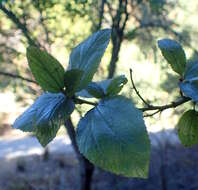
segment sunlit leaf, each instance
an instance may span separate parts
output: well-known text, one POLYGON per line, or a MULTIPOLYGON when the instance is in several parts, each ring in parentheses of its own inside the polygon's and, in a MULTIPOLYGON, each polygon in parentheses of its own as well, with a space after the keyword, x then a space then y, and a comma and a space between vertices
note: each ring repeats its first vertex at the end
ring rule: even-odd
POLYGON ((182 47, 179 43, 174 40, 168 39, 163 39, 158 41, 158 45, 164 57, 168 62, 171 66, 173 70, 182 76, 183 76, 186 65, 186 58, 185 53, 182 47))
POLYGON ((86 87, 87 87, 88 83, 91 82, 92 78, 98 67, 102 57, 108 44, 110 40, 111 29, 105 29, 97 32, 92 35, 86 40, 81 43, 75 48, 73 50, 70 56, 70 58, 68 70, 75 69, 79 69, 83 71, 84 71, 79 88, 79 90, 81 90, 86 87))
POLYGON ((64 69, 60 63, 53 57, 45 51, 38 49, 40 48, 30 46, 30 47, 27 48, 27 57, 29 65, 30 68, 36 80, 42 88, 44 91, 55 92, 53 93, 61 92, 64 86, 64 69))
POLYGON ((57 94, 49 93, 45 93, 39 97, 32 106, 27 109, 22 115, 17 118, 13 125, 13 128, 19 129, 26 132, 35 132, 39 137, 41 142, 44 142, 41 144, 45 145, 51 140, 55 137, 56 133, 60 126, 69 116, 73 111, 74 109, 74 104, 72 100, 66 98, 63 94, 59 93, 57 94), (44 131, 48 131, 45 134, 44 131), (40 139, 42 138, 40 137, 45 138, 45 139, 40 139))
POLYGON ((130 100, 122 96, 114 96, 111 98, 106 98, 100 101, 98 105, 87 113, 80 121, 77 128, 77 141, 80 152, 89 160, 94 164, 99 167, 108 171, 130 177, 139 177, 146 178, 148 175, 149 162, 150 154, 150 143, 146 129, 143 119, 142 112, 135 108, 130 100))

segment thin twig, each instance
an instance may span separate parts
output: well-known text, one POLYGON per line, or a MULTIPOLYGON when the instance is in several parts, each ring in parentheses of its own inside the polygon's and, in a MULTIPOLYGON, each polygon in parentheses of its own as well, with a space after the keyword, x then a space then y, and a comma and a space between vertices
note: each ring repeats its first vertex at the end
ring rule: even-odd
POLYGON ((158 110, 150 114, 146 114, 142 117, 149 117, 153 116, 158 113, 162 111, 160 110, 158 110))
POLYGON ((156 111, 150 114, 145 114, 144 117, 149 117, 154 115, 167 109, 174 108, 191 100, 191 98, 185 97, 183 96, 177 100, 172 102, 172 103, 160 106, 157 106, 149 104, 141 95, 137 89, 134 82, 132 73, 132 69, 130 69, 130 77, 133 89, 134 89, 137 95, 147 107, 139 108, 139 110, 143 111, 141 112, 151 111, 153 111, 151 110, 156 111))
POLYGON ((19 79, 24 80, 24 81, 36 84, 39 84, 37 82, 31 79, 24 77, 20 75, 10 73, 6 72, 4 72, 0 71, 0 75, 8 76, 9 77, 13 78, 17 79, 15 78, 19 79))
POLYGON ((126 0, 125 3, 124 9, 125 17, 123 24, 121 28, 123 28, 120 30, 124 31, 125 27, 129 17, 129 14, 127 9, 128 3, 128 1, 126 0))
POLYGON ((0 3, 0 10, 2 10, 13 23, 16 23, 14 24, 18 27, 17 28, 21 30, 28 41, 28 43, 31 45, 35 45, 33 46, 39 45, 39 46, 41 45, 37 42, 36 44, 35 41, 36 40, 32 39, 31 35, 30 37, 30 33, 25 24, 26 23, 22 23, 18 17, 16 17, 16 15, 10 10, 8 10, 5 6, 4 7, 2 3, 0 3))
POLYGON ((106 1, 107 0, 102 0, 99 12, 99 22, 97 26, 96 30, 99 30, 101 28, 104 15, 104 8, 106 1))
POLYGON ((75 103, 78 104, 86 104, 96 106, 99 104, 96 102, 92 102, 85 100, 75 97, 74 100, 75 103))
POLYGON ((150 105, 150 107, 146 107, 140 108, 138 109, 142 111, 142 112, 154 110, 159 110, 160 112, 165 110, 167 109, 174 108, 178 107, 178 106, 190 101, 192 99, 187 97, 186 97, 182 97, 176 101, 172 102, 172 103, 160 106, 158 106, 150 105))
POLYGON ((133 80, 132 69, 130 69, 130 77, 133 89, 134 89, 138 97, 141 99, 143 103, 149 107, 151 107, 151 105, 142 97, 137 89, 133 80))

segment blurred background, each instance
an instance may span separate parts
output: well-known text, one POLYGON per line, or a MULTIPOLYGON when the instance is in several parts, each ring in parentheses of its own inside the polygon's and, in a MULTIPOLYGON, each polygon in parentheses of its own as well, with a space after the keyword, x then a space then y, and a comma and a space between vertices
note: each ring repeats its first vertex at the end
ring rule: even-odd
MULTIPOLYGON (((110 44, 94 77, 95 81, 108 78, 122 74, 126 75, 129 80, 122 93, 131 98, 138 107, 144 106, 135 94, 130 81, 129 69, 132 68, 134 81, 141 95, 149 102, 154 105, 162 105, 170 103, 179 97, 178 77, 163 58, 157 46, 157 40, 164 38, 169 38, 179 41, 185 50, 187 58, 193 60, 197 59, 198 27, 198 1, 189 0, 82 0, 0 0, 0 7, 0 168, 0 189, 72 189, 77 190, 76 174, 78 165, 65 128, 61 127, 56 139, 46 149, 42 148, 32 134, 27 134, 11 128, 12 122, 43 92, 35 82, 27 63, 26 52, 27 45, 36 45, 52 54, 67 68, 70 53, 72 49, 95 31, 105 28, 112 28, 112 35, 110 44)), ((198 176, 194 175, 198 170, 195 163, 198 159, 197 148, 185 149, 181 146, 174 129, 181 114, 188 108, 193 106, 190 104, 186 104, 174 109, 169 109, 150 117, 146 117, 145 121, 148 129, 153 147, 152 153, 150 178, 146 181, 121 178, 97 169, 93 182, 92 189, 112 189, 112 183, 115 190, 138 189, 198 189, 198 176), (165 158, 160 155, 165 151, 165 158)), ((80 117, 90 108, 79 106, 72 116, 75 127, 80 117)))

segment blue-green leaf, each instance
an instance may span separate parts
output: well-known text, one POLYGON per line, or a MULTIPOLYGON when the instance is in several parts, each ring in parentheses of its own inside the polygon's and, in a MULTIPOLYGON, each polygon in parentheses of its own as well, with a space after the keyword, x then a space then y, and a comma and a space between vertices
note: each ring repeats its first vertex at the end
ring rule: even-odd
POLYGON ((188 62, 186 68, 184 76, 184 80, 181 82, 179 84, 181 90, 186 96, 191 98, 196 102, 198 102, 198 62, 188 62))
POLYGON ((180 119, 178 123, 178 133, 179 139, 180 139, 182 144, 187 147, 190 147, 194 145, 198 144, 198 112, 197 112, 194 110, 190 110, 186 112, 185 112, 180 119))
POLYGON ((184 76, 184 81, 190 82, 197 81, 198 81, 198 61, 191 61, 187 63, 184 76))
POLYGON ((130 100, 122 96, 112 96, 114 97, 104 99, 100 101, 98 105, 87 113, 80 121, 77 128, 77 142, 80 152, 89 160, 94 164, 99 167, 108 171, 130 177, 139 177, 146 178, 148 174, 149 163, 150 153, 150 142, 143 119, 142 112, 135 108, 130 100))
POLYGON ((34 132, 39 135, 40 139, 41 133, 43 136, 43 138, 48 138, 48 142, 46 139, 42 145, 46 145, 46 141, 47 143, 55 137, 56 133, 60 126, 69 116, 73 111, 74 109, 74 104, 72 100, 71 99, 67 99, 64 95, 60 93, 56 94, 50 93, 45 93, 39 97, 32 106, 25 111, 22 115, 17 118, 13 125, 13 128, 19 129, 26 132, 34 132), (43 131, 48 131, 44 134, 43 131))
POLYGON ((181 90, 185 95, 186 96, 193 99, 195 102, 198 102, 198 83, 196 82, 181 82, 180 81, 179 86, 181 90))
POLYGON ((168 62, 171 66, 174 71, 182 76, 183 76, 186 65, 186 56, 184 51, 182 47, 179 43, 174 40, 168 39, 163 39, 158 41, 158 45, 164 57, 168 62))
POLYGON ((27 48, 27 57, 29 65, 30 68, 36 80, 45 92, 46 91, 47 91, 55 93, 61 92, 61 91, 64 87, 64 69, 60 63, 52 56, 45 51, 38 49, 40 48, 30 46, 30 47, 27 48))
POLYGON ((86 40, 81 43, 75 48, 73 50, 70 56, 69 65, 68 70, 75 69, 79 69, 83 71, 84 71, 79 87, 79 91, 86 87, 87 87, 88 83, 92 80, 94 73, 96 72, 102 57, 108 44, 110 40, 111 29, 105 29, 99 31, 95 33, 86 40))
POLYGON ((78 88, 80 84, 81 79, 83 75, 83 71, 78 69, 71 69, 73 70, 69 70, 65 72, 64 77, 64 82, 66 89, 67 95, 70 97, 72 97, 78 89, 78 88))
POLYGON ((105 97, 117 95, 122 89, 125 84, 126 84, 128 80, 127 79, 124 75, 121 75, 114 78, 105 80, 104 80, 100 82, 92 82, 88 84, 87 88, 84 90, 83 89, 83 93, 79 93, 78 95, 84 97, 88 97, 88 98, 92 97, 99 98, 103 98, 105 97), (85 93, 85 90, 87 91, 87 93, 85 93))

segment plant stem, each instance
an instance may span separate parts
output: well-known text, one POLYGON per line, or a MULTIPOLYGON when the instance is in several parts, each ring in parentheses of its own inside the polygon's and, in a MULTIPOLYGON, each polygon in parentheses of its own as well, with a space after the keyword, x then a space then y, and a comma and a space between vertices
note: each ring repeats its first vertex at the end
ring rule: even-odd
POLYGON ((185 103, 191 101, 191 98, 183 96, 182 96, 177 100, 172 102, 172 103, 164 105, 158 106, 152 105, 147 102, 141 95, 137 89, 134 82, 132 73, 132 69, 130 69, 130 76, 132 87, 135 91, 137 95, 142 101, 146 106, 146 107, 140 108, 138 109, 142 111, 143 112, 150 111, 154 111, 153 113, 149 114, 145 114, 144 117, 150 117, 167 109, 173 108, 177 108, 176 107, 185 103))
POLYGON ((75 97, 74 100, 75 103, 78 104, 86 104, 96 106, 99 104, 96 102, 92 102, 82 99, 75 97))
POLYGON ((130 69, 130 77, 133 89, 134 89, 137 95, 142 101, 143 103, 149 107, 150 107, 149 103, 142 97, 136 87, 134 82, 132 73, 132 69, 130 69))
POLYGON ((190 101, 192 99, 187 97, 186 97, 182 97, 176 101, 173 101, 172 103, 160 106, 149 105, 148 107, 139 108, 142 112, 155 110, 159 110, 159 112, 163 111, 170 108, 176 108, 178 106, 190 101))

